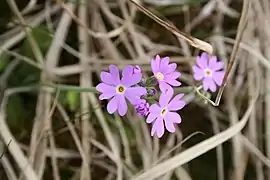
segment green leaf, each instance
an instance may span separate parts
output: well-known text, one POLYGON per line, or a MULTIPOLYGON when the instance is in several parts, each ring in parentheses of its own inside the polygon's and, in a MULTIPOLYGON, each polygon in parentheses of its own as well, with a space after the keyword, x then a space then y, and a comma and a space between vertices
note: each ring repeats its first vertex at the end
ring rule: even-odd
MULTIPOLYGON (((33 37, 36 41, 40 49, 43 54, 44 56, 50 46, 52 41, 52 38, 49 31, 46 26, 42 25, 40 25, 40 26, 32 28, 32 35, 33 37)), ((35 59, 35 57, 33 53, 32 48, 30 44, 28 39, 26 38, 23 43, 22 48, 22 55, 26 56, 30 58, 35 59)))
POLYGON ((156 101, 154 96, 150 96, 152 97, 146 97, 145 99, 149 104, 153 104, 157 103, 157 99, 156 101))
POLYGON ((9 56, 10 58, 10 56, 5 53, 3 53, 0 57, 0 73, 2 73, 8 64, 8 63, 10 60, 9 56))
POLYGON ((23 104, 22 100, 19 95, 14 95, 10 97, 7 106, 7 121, 8 125, 14 128, 15 127, 21 127, 22 124, 23 126, 23 119, 25 118, 25 114, 24 103, 23 104))
POLYGON ((69 105, 69 109, 72 111, 74 111, 78 109, 80 101, 80 97, 78 92, 73 91, 69 91, 66 93, 67 103, 69 105))

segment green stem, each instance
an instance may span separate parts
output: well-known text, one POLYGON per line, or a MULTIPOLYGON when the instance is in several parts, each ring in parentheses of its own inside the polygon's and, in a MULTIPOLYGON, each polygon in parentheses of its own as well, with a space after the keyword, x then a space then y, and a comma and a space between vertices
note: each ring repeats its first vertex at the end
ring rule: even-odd
POLYGON ((55 88, 60 90, 69 91, 84 92, 100 93, 96 90, 96 88, 94 87, 82 88, 82 87, 70 85, 56 84, 42 84, 42 86, 45 86, 55 88))

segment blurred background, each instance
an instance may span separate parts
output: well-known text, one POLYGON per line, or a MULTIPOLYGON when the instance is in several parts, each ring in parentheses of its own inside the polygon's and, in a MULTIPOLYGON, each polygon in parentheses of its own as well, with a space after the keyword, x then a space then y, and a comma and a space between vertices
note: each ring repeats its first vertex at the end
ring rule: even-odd
MULTIPOLYGON (((178 38, 165 28, 144 14, 128 0, 29 0, 1 0, 0 5, 0 116, 0 180, 24 179, 31 180, 39 179, 50 180, 119 180, 123 179, 194 180, 263 180, 270 179, 270 98, 269 94, 270 88, 270 2, 266 0, 245 0, 252 2, 248 11, 248 22, 245 28, 228 81, 219 106, 214 106, 198 97, 189 89, 200 84, 193 79, 191 67, 201 51, 189 45, 187 41, 178 38), (82 93, 69 89, 57 91, 53 88, 41 88, 40 83, 55 83, 85 87, 95 87, 100 81, 99 75, 102 70, 107 70, 109 64, 115 64, 121 69, 128 64, 141 65, 145 77, 151 75, 150 59, 157 55, 170 57, 172 62, 178 63, 178 69, 182 74, 180 80, 187 91, 185 97, 187 104, 179 113, 183 122, 178 126, 176 133, 167 133, 161 138, 150 136, 150 126, 131 109, 126 116, 121 117, 116 114, 111 115, 106 112, 106 101, 101 102, 95 93, 82 93), (163 162, 166 166, 158 177, 153 169, 163 162), (177 161, 169 161, 183 152, 188 152, 177 161), (208 146, 203 143, 196 151, 188 151, 203 142, 208 142, 208 146), (208 150, 196 155, 202 146, 208 150), (226 135, 221 133, 230 128, 226 135), (139 176, 145 172, 148 176, 139 176), (214 137, 213 141, 206 141, 214 137)), ((189 35, 210 43, 214 49, 214 54, 227 65, 233 48, 243 5, 243 0, 142 0, 137 2, 162 19, 173 24, 179 29, 189 35)), ((213 93, 211 99, 215 99, 217 93, 213 93)))

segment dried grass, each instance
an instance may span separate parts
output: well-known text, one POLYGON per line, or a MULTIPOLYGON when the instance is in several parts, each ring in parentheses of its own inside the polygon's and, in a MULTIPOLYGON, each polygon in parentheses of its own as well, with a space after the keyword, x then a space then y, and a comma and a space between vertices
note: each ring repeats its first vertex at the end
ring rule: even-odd
MULTIPOLYGON (((80 179, 87 180, 100 178, 107 179, 124 179, 141 180, 160 179, 164 180, 175 179, 192 180, 194 175, 188 167, 190 162, 212 149, 216 148, 217 156, 217 168, 211 170, 216 172, 218 180, 231 179, 240 180, 251 174, 247 170, 248 165, 254 166, 255 179, 261 180, 270 178, 270 141, 268 136, 270 132, 269 115, 270 100, 269 85, 270 66, 268 49, 270 42, 269 25, 270 19, 269 4, 268 0, 243 0, 243 8, 241 13, 232 8, 233 1, 210 1, 200 8, 201 12, 192 20, 183 25, 186 32, 195 31, 217 11, 213 24, 213 36, 207 37, 208 43, 181 32, 174 26, 158 20, 161 25, 165 27, 180 39, 173 39, 171 44, 157 43, 145 34, 143 23, 137 23, 137 17, 151 20, 139 11, 138 1, 130 0, 107 1, 103 0, 80 0, 77 4, 73 2, 65 3, 61 1, 50 3, 46 2, 46 9, 35 12, 38 7, 36 0, 31 0, 27 6, 20 12, 14 0, 7 0, 15 18, 19 23, 0 37, 3 41, 0 47, 0 54, 8 54, 20 64, 26 63, 40 70, 42 75, 39 83, 57 83, 77 74, 79 86, 83 88, 95 86, 96 76, 110 64, 117 64, 120 69, 129 64, 140 64, 145 71, 150 71, 149 61, 154 54, 173 54, 172 61, 178 63, 180 68, 185 70, 181 79, 186 83, 188 88, 195 84, 191 76, 190 66, 194 63, 195 56, 193 46, 212 53, 214 47, 214 53, 219 55, 227 65, 229 70, 224 82, 225 92, 219 107, 203 103, 191 93, 185 97, 191 104, 195 104, 205 112, 207 118, 202 120, 210 122, 214 135, 186 149, 183 134, 182 124, 177 128, 177 132, 160 139, 149 136, 149 129, 144 120, 130 112, 123 118, 116 115, 110 117, 103 110, 97 97, 94 93, 81 92, 80 96, 81 108, 80 113, 87 111, 94 112, 80 117, 78 124, 74 123, 72 118, 59 100, 58 92, 53 92, 52 88, 32 86, 12 88, 6 87, 6 83, 17 65, 13 63, 9 64, 1 76, 1 91, 3 95, 0 112, 0 152, 11 141, 8 147, 8 153, 5 153, 0 161, 3 168, 0 172, 5 172, 7 179, 25 179, 30 180, 43 179, 49 175, 46 171, 52 172, 50 177, 56 180, 61 179, 61 169, 68 169, 73 172, 71 179, 80 179), (25 144, 17 140, 7 123, 6 106, 11 95, 31 91, 38 91, 36 109, 28 110, 36 113, 31 128, 31 134, 26 135, 30 141, 25 144), (51 30, 52 44, 43 57, 30 28, 44 24, 51 30), (60 131, 71 138, 65 141, 73 143, 72 148, 62 148, 58 140, 58 131, 53 126, 57 113, 61 118, 66 126, 60 131), (17 46, 24 38, 28 38, 34 54, 35 61, 19 52, 17 46), (234 27, 233 31, 237 31, 233 39, 227 35, 224 22, 227 15, 240 21, 238 28, 234 27), (225 142, 231 142, 230 152, 232 157, 232 166, 224 168, 224 157, 226 153, 221 145, 225 142), (72 24, 76 26, 78 33, 76 37, 79 43, 77 48, 68 44, 67 37, 73 33, 71 29, 72 24), (58 62, 65 62, 62 56, 63 51, 78 59, 76 64, 60 66, 58 62), (69 164, 72 158, 79 160, 80 165, 69 164), (25 15, 31 16, 32 20, 28 21, 25 15), (265 176, 264 166, 268 168, 265 176)), ((183 121, 194 121, 187 116, 183 121)), ((191 110, 196 114, 197 108, 191 110)), ((218 105, 217 100, 213 105, 218 105)))

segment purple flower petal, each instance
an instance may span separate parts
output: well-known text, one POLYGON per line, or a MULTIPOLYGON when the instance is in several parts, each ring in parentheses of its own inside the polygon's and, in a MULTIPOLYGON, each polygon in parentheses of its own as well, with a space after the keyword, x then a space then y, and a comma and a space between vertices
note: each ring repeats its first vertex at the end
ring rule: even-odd
POLYGON ((152 136, 156 133, 159 138, 162 137, 163 133, 164 135, 164 126, 163 121, 161 117, 159 117, 153 124, 153 126, 151 132, 151 136, 152 136))
POLYGON ((212 67, 210 68, 214 71, 217 71, 223 69, 224 66, 224 62, 220 62, 222 61, 218 62, 212 67))
POLYGON ((116 93, 114 92, 104 92, 106 93, 102 93, 99 97, 100 100, 109 99, 113 97, 116 93))
POLYGON ((206 92, 209 88, 212 92, 214 92, 216 91, 216 86, 214 82, 211 78, 204 78, 203 83, 203 88, 206 92))
POLYGON ((119 95, 115 95, 109 102, 107 106, 107 111, 111 114, 112 114, 117 110, 119 101, 119 95))
POLYGON ((112 77, 115 81, 120 82, 119 72, 118 68, 114 65, 110 65, 109 67, 110 73, 112 77))
POLYGON ((147 90, 143 87, 131 87, 127 89, 127 92, 131 92, 130 93, 134 95, 132 96, 141 96, 146 94, 147 92, 147 90))
POLYGON ((127 75, 122 77, 121 82, 121 83, 127 87, 129 87, 136 84, 140 82, 142 78, 142 74, 140 73, 136 73, 138 74, 127 75))
POLYGON ((158 116, 155 114, 149 114, 146 120, 147 123, 152 123, 158 116))
POLYGON ((165 69, 166 70, 169 64, 170 58, 169 57, 165 57, 161 59, 160 65, 160 69, 163 73, 165 69))
POLYGON ((125 95, 127 98, 131 103, 132 104, 134 105, 135 104, 139 101, 137 100, 140 100, 140 96, 145 95, 147 92, 145 88, 141 87, 129 87, 131 88, 127 88, 125 94, 125 95))
POLYGON ((176 70, 177 66, 177 64, 176 63, 172 63, 170 64, 169 64, 167 68, 163 70, 164 75, 165 74, 168 74, 176 70))
POLYGON ((214 80, 210 80, 214 83, 210 83, 209 88, 212 92, 215 92, 217 88, 216 84, 212 81, 214 80))
POLYGON ((208 64, 209 64, 208 66, 211 70, 213 66, 214 67, 217 62, 217 57, 216 56, 212 56, 209 60, 208 64))
POLYGON ((158 72, 158 68, 159 69, 157 64, 155 60, 153 58, 151 61, 151 67, 154 74, 158 72))
POLYGON ((160 81, 159 83, 159 87, 161 91, 161 92, 165 92, 169 89, 172 89, 172 87, 165 82, 164 81, 160 81))
POLYGON ((207 64, 208 58, 208 57, 207 53, 204 52, 200 55, 202 56, 197 56, 196 61, 196 62, 199 66, 200 68, 204 68, 203 69, 208 67, 208 62, 207 64))
POLYGON ((166 78, 165 79, 169 78, 170 79, 176 79, 180 77, 181 75, 181 73, 179 72, 173 72, 169 74, 166 74, 166 78))
POLYGON ((165 119, 166 117, 165 122, 167 118, 168 121, 171 121, 173 123, 177 123, 178 124, 182 122, 181 118, 179 114, 175 112, 168 112, 165 117, 165 119))
POLYGON ((185 95, 183 94, 179 94, 177 95, 172 99, 168 105, 168 110, 173 111, 179 110, 183 108, 186 104, 183 100, 180 99, 185 95))
POLYGON ((140 73, 141 75, 141 70, 140 66, 136 65, 133 67, 133 73, 135 74, 140 73))
POLYGON ((211 79, 208 78, 204 78, 203 81, 203 87, 204 91, 207 91, 209 88, 209 84, 211 83, 211 79))
POLYGON ((209 69, 213 70, 211 71, 216 71, 220 70, 224 67, 224 63, 222 61, 218 62, 217 61, 217 57, 216 56, 212 56, 209 61, 209 69))
POLYGON ((126 66, 123 70, 122 75, 122 76, 126 76, 130 77, 133 73, 134 67, 131 65, 126 66))
POLYGON ((112 85, 116 85, 117 83, 117 81, 113 79, 110 73, 106 72, 101 72, 100 76, 102 81, 107 84, 112 85))
POLYGON ((169 90, 165 92, 162 92, 159 99, 159 101, 160 107, 163 108, 167 106, 168 104, 168 103, 172 97, 173 95, 173 91, 169 90))
POLYGON ((173 123, 171 119, 168 118, 168 116, 165 116, 164 119, 166 129, 170 132, 175 132, 175 128, 173 123))
POLYGON ((166 79, 166 82, 171 85, 174 86, 179 86, 182 84, 178 81, 173 79, 166 79))
POLYGON ((149 109, 149 112, 152 114, 156 114, 160 115, 161 109, 157 104, 152 104, 149 109))
POLYGON ((161 60, 160 66, 168 66, 170 59, 170 58, 166 56, 167 57, 163 57, 161 60))
POLYGON ((99 83, 96 87, 97 91, 104 93, 105 92, 112 92, 112 91, 116 92, 116 91, 115 87, 104 83, 99 83))
POLYGON ((119 96, 118 111, 120 116, 124 116, 127 112, 127 106, 126 101, 124 95, 120 95, 122 96, 119 96))
POLYGON ((201 80, 204 76, 204 70, 199 68, 196 66, 192 66, 193 71, 195 74, 194 75, 194 79, 197 80, 201 80))
POLYGON ((160 68, 160 65, 161 59, 159 55, 156 55, 155 59, 156 61, 157 68, 160 68))
POLYGON ((214 72, 212 78, 213 76, 213 79, 218 86, 221 86, 225 73, 224 71, 219 71, 221 72, 214 72))

